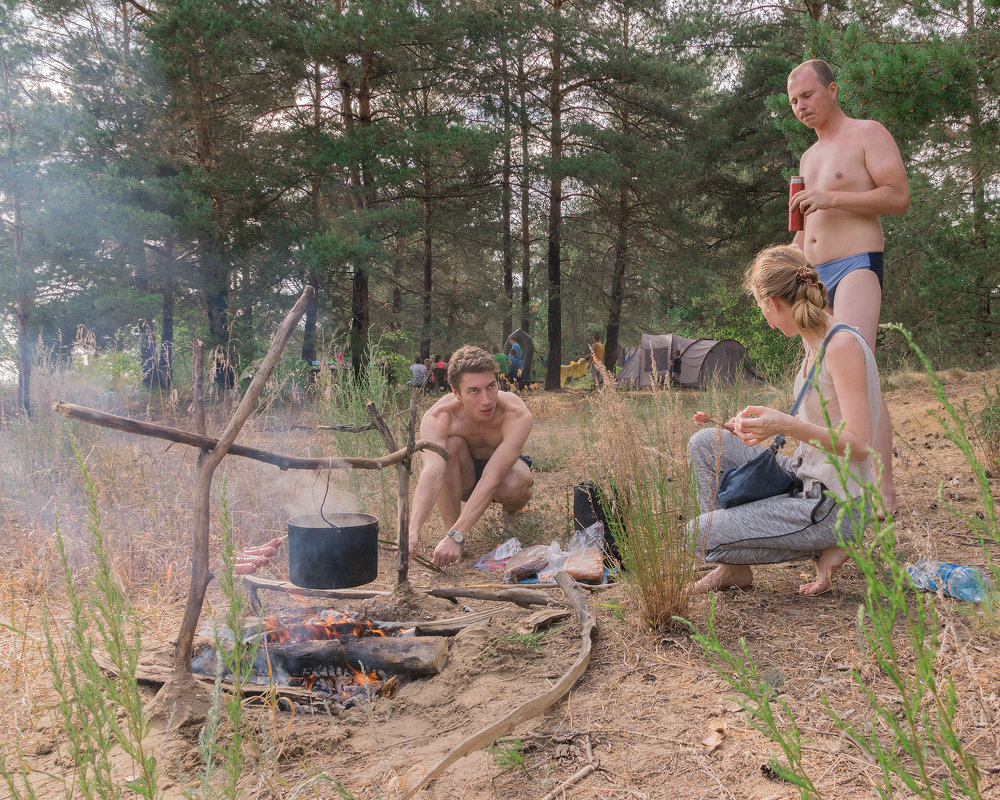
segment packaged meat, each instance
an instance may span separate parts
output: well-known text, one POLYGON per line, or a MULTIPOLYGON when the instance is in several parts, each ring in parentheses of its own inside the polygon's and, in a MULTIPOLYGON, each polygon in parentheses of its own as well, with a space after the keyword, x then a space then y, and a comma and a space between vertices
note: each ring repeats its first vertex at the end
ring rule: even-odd
POLYGON ((543 545, 536 545, 521 550, 510 558, 507 562, 504 572, 505 579, 512 581, 517 581, 536 574, 547 566, 549 548, 543 545))

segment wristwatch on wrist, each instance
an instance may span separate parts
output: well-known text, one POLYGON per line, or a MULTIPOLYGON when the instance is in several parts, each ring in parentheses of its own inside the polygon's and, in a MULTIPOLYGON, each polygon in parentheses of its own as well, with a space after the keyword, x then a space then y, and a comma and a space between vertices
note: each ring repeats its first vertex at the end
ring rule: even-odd
POLYGON ((460 545, 465 541, 465 535, 459 531, 453 530, 449 530, 447 534, 454 542, 460 545))

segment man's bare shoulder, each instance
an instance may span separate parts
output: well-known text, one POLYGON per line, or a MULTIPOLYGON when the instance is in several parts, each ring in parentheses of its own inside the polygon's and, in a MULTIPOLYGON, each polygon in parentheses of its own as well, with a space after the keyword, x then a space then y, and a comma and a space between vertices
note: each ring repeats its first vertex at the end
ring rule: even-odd
POLYGON ((514 416, 525 416, 532 417, 531 413, 521 398, 516 393, 507 391, 502 391, 498 393, 498 406, 506 413, 510 413, 514 416))
POLYGON ((883 145, 887 143, 894 143, 893 137, 883 124, 875 120, 867 119, 849 119, 848 124, 844 127, 842 139, 856 143, 864 148, 874 145, 883 145))
POLYGON ((456 415, 462 408, 460 400, 452 393, 448 393, 435 402, 423 415, 421 419, 421 426, 428 425, 448 429, 454 420, 456 415))
POLYGON ((800 157, 800 166, 803 167, 807 164, 810 159, 815 158, 818 151, 822 149, 820 141, 816 141, 805 150, 800 157))

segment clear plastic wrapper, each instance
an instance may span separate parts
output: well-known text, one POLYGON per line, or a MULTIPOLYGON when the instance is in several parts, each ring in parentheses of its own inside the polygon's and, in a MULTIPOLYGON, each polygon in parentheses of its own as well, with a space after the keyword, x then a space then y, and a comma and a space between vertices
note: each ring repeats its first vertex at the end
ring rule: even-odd
POLYGON ((604 568, 604 527, 602 522, 597 521, 586 529, 575 533, 569 542, 569 551, 562 568, 575 580, 593 583, 603 583, 605 579, 604 568))
POLYGON ((505 580, 516 581, 535 575, 540 571, 545 569, 548 563, 549 547, 542 545, 537 545, 519 550, 507 563, 504 572, 505 580))
POLYGON ((563 567, 567 574, 575 580, 591 583, 602 583, 604 578, 604 566, 602 550, 598 547, 589 547, 569 553, 563 567))
POLYGON ((504 570, 510 559, 522 550, 521 544, 517 538, 512 537, 490 552, 481 557, 474 566, 478 569, 491 572, 504 570))
POLYGON ((547 547, 547 563, 545 567, 538 572, 538 579, 539 583, 545 583, 554 582, 555 574, 562 569, 568 554, 567 552, 563 551, 559 543, 554 541, 547 547))
POLYGON ((569 542, 568 551, 572 553, 579 550, 596 547, 603 552, 605 540, 605 534, 604 525, 602 521, 597 521, 583 530, 579 530, 574 533, 569 542))

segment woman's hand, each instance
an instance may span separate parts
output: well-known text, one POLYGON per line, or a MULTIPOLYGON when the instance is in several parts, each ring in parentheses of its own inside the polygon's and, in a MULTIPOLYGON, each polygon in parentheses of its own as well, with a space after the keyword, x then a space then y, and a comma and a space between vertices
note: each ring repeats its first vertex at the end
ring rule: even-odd
POLYGON ((789 419, 788 415, 767 407, 755 406, 748 406, 738 413, 734 419, 734 433, 740 437, 743 442, 749 446, 758 444, 786 430, 789 419))
POLYGON ((727 423, 722 423, 715 420, 706 412, 702 411, 694 412, 693 419, 698 424, 713 424, 726 429, 731 432, 734 432, 734 427, 735 417, 730 419, 727 423))

